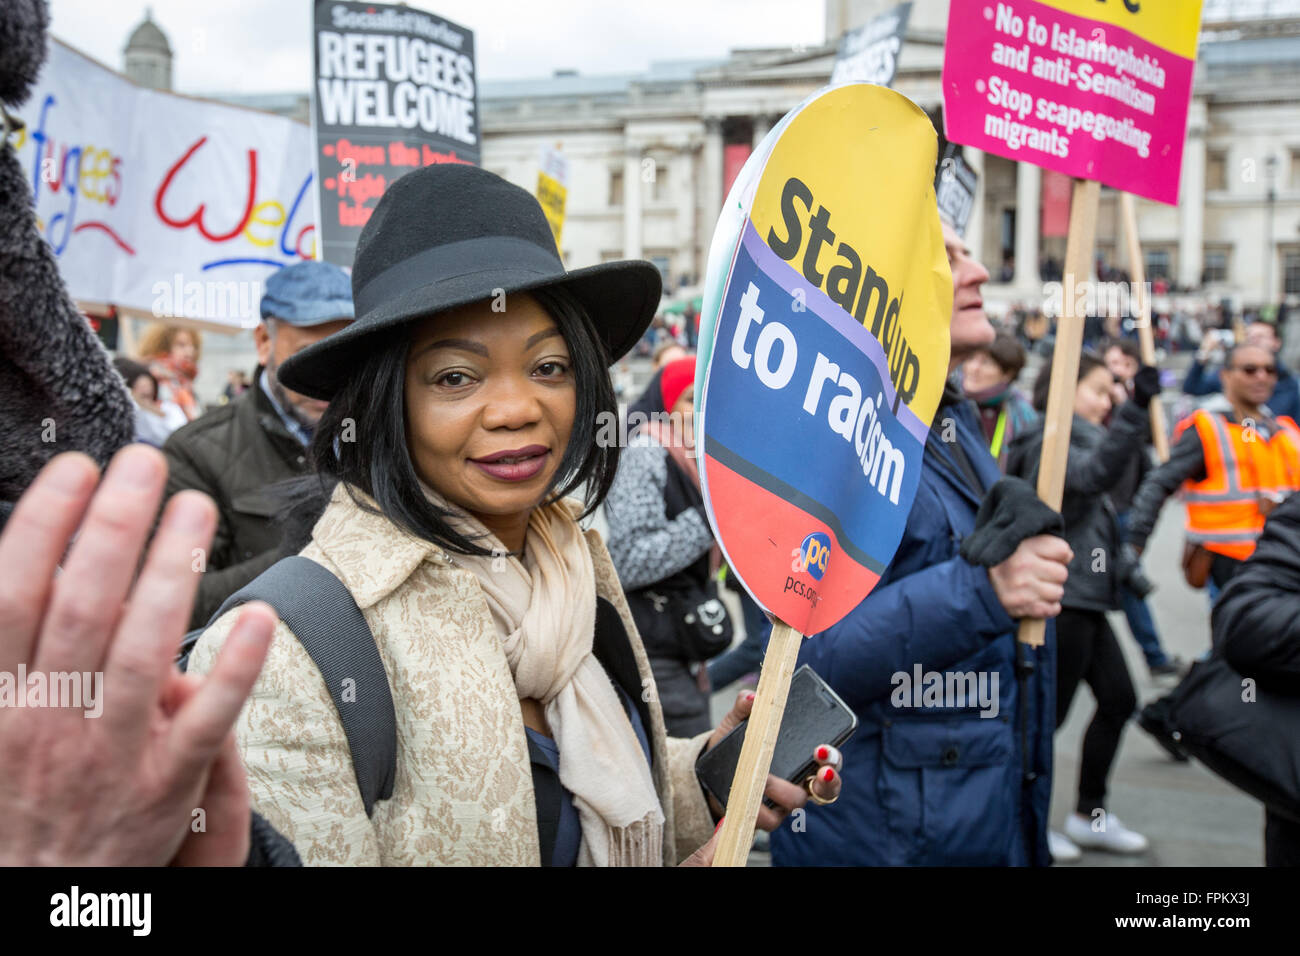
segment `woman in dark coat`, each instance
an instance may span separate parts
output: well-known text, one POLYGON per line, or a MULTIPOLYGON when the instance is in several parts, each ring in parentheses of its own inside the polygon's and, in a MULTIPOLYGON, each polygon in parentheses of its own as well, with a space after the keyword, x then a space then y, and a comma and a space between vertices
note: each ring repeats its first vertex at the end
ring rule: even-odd
MULTIPOLYGON (((1125 853, 1143 852, 1149 844, 1145 837, 1127 828, 1105 808, 1107 782, 1124 727, 1136 708, 1136 694, 1120 648, 1106 618, 1106 611, 1121 609, 1120 584, 1131 567, 1122 552, 1118 521, 1108 493, 1122 478, 1128 462, 1139 453, 1149 426, 1148 405, 1160 388, 1156 369, 1144 368, 1136 376, 1134 399, 1119 407, 1108 430, 1101 425, 1111 410, 1114 378, 1100 358, 1086 351, 1081 357, 1062 507, 1067 540, 1074 553, 1057 622, 1057 728, 1063 723, 1080 680, 1086 680, 1098 704, 1084 738, 1076 807, 1065 823, 1066 840, 1052 833, 1053 855, 1060 859, 1077 858, 1079 846, 1125 853)), ((1044 429, 1041 422, 1012 443, 1007 472, 1036 483, 1044 429)), ((1046 406, 1052 365, 1049 361, 1041 370, 1034 388, 1034 404, 1041 412, 1046 406)))

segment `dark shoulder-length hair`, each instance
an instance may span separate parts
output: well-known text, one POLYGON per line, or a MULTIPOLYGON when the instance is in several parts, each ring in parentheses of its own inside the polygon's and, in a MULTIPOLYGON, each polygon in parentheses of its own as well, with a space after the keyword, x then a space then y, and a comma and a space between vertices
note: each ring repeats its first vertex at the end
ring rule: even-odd
MULTIPOLYGON (((1050 357, 1041 367, 1035 380, 1032 393, 1032 404, 1035 410, 1045 414, 1049 393, 1053 361, 1050 357)), ((1105 363, 1101 356, 1090 350, 1081 350, 1078 375, 1080 381, 1098 367, 1105 368, 1105 363)), ((1074 399, 1070 397, 1069 406, 1073 407, 1074 399)))
MULTIPOLYGON (((454 553, 487 555, 492 553, 448 524, 448 512, 433 505, 422 491, 407 440, 405 376, 412 327, 410 323, 377 335, 329 404, 314 432, 310 451, 325 494, 335 482, 343 482, 359 506, 376 511, 354 493, 358 489, 372 498, 383 515, 405 531, 454 553)), ((600 506, 614 481, 619 455, 618 443, 597 442, 598 423, 616 419, 617 408, 605 349, 587 310, 562 287, 529 292, 554 319, 568 347, 576 390, 575 419, 567 446, 543 502, 553 501, 582 490, 586 516, 600 506)))

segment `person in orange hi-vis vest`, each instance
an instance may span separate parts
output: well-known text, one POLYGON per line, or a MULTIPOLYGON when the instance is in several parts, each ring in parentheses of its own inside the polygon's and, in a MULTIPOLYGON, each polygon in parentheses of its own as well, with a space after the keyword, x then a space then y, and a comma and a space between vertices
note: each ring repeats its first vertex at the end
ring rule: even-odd
MULTIPOLYGON (((1127 540, 1139 552, 1147 541, 1164 500, 1181 487, 1187 510, 1184 570, 1190 584, 1209 587, 1211 602, 1253 552, 1269 512, 1300 486, 1300 428, 1290 416, 1274 416, 1265 403, 1273 392, 1278 372, 1273 351, 1246 343, 1227 352, 1221 374, 1222 392, 1177 425, 1169 460, 1148 474, 1136 494, 1130 511, 1127 540)), ((1186 761, 1189 757, 1168 721, 1168 697, 1148 703, 1139 714, 1138 724, 1177 760, 1186 761)))
POLYGON ((1144 546, 1166 497, 1181 487, 1187 509, 1186 532, 1188 552, 1185 558, 1190 581, 1197 578, 1195 567, 1207 568, 1213 595, 1225 585, 1243 561, 1252 554, 1266 517, 1274 507, 1300 486, 1300 427, 1288 416, 1274 416, 1265 404, 1277 379, 1276 359, 1270 351, 1250 344, 1235 347, 1226 357, 1222 377, 1223 392, 1177 425, 1169 461, 1150 473, 1137 491, 1131 511, 1128 541, 1139 551, 1144 546))

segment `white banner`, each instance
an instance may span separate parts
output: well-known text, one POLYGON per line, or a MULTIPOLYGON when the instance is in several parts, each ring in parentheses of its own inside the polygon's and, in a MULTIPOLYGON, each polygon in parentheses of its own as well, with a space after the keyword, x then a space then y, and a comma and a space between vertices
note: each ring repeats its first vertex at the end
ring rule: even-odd
POLYGON ((312 141, 309 126, 267 113, 144 89, 55 40, 39 81, 18 115, 27 125, 17 138, 19 158, 29 177, 40 229, 56 253, 71 294, 78 299, 244 328, 258 323, 262 282, 281 266, 314 256, 316 231, 311 191, 312 141))

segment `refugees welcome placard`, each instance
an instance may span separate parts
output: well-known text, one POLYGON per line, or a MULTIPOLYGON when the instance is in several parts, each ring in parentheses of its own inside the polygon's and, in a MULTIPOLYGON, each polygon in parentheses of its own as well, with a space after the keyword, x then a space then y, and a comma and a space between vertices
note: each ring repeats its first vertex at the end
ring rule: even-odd
POLYGON ((316 140, 317 194, 323 258, 347 268, 352 264, 357 239, 388 184, 408 171, 438 162, 479 163, 480 145, 473 32, 432 14, 411 8, 334 0, 319 0, 315 7, 313 116, 316 140))

